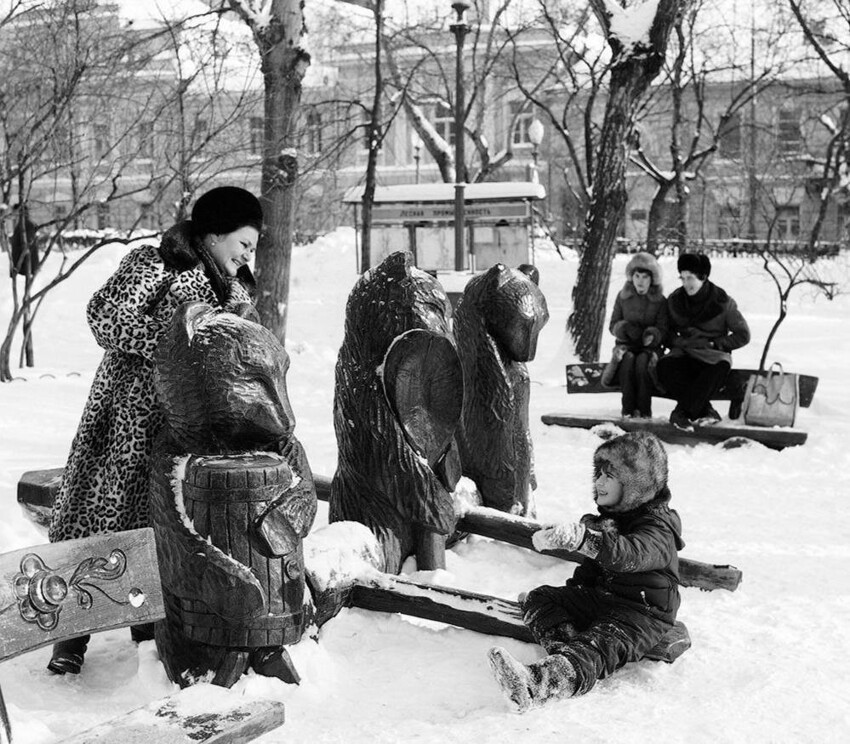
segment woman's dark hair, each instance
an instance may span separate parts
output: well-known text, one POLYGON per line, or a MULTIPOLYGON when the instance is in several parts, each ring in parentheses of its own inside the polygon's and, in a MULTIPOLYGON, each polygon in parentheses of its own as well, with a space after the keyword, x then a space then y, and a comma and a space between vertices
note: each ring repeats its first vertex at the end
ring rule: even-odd
POLYGON ((232 186, 225 186, 212 189, 201 196, 194 205, 191 215, 192 232, 199 239, 210 234, 226 235, 247 225, 261 231, 263 224, 263 214, 259 200, 247 190, 232 186))

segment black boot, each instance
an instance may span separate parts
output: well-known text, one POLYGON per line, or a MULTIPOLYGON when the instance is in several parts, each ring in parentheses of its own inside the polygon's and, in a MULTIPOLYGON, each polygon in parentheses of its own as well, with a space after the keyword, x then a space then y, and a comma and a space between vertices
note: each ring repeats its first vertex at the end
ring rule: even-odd
POLYGON ((48 670, 56 674, 63 675, 67 673, 74 674, 80 673, 88 643, 91 635, 85 635, 54 644, 52 657, 47 666, 48 670))
POLYGON ((154 640, 155 636, 155 623, 147 623, 143 624, 130 626, 131 640, 138 644, 145 641, 154 640))

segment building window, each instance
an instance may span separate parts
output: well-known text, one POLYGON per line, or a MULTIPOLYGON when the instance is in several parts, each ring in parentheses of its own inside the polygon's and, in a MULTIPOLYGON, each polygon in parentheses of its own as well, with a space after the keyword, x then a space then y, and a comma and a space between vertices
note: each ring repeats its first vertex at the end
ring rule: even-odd
POLYGON ((455 122, 453 109, 442 102, 438 102, 435 106, 433 124, 438 134, 447 142, 449 146, 453 146, 455 142, 455 122))
POLYGON ((250 130, 249 134, 250 144, 250 153, 254 155, 261 155, 263 150, 264 128, 264 121, 262 117, 252 116, 250 119, 250 130))
POLYGON ((741 237, 741 209, 736 205, 728 205, 719 207, 718 220, 717 226, 719 239, 728 239, 741 237))
POLYGON ((305 141, 307 153, 316 154, 321 152, 322 148, 322 126, 321 115, 314 109, 310 109, 307 114, 305 128, 305 141))
POLYGON ((102 158, 109 152, 109 125, 105 123, 96 123, 93 128, 94 136, 94 156, 97 158, 102 158))
POLYGON ((778 113, 777 130, 777 150, 780 155, 793 155, 800 152, 802 141, 802 136, 800 124, 800 111, 796 109, 780 109, 778 113))
POLYGON ((200 145, 205 144, 209 130, 209 120, 203 117, 197 117, 194 122, 193 137, 194 142, 200 145))
POLYGON ((99 202, 96 207, 97 225, 97 229, 102 230, 106 229, 110 227, 110 206, 108 202, 99 202))
POLYGON ((155 229, 153 203, 144 203, 140 205, 139 226, 140 228, 150 230, 155 229))
POLYGON ((511 120, 513 123, 511 134, 511 141, 514 146, 529 146, 532 144, 529 136, 529 128, 533 120, 533 111, 528 103, 524 101, 512 101, 510 105, 511 120))
POLYGON ((138 125, 138 155, 140 159, 145 159, 149 160, 153 158, 153 126, 152 122, 140 122, 138 125))
POLYGON ((777 208, 776 215, 774 234, 775 239, 782 241, 795 241, 799 238, 800 232, 800 210, 799 206, 787 206, 777 208))
POLYGON ((740 158, 742 153, 742 121, 739 113, 734 113, 729 118, 722 126, 718 134, 719 138, 718 147, 718 154, 720 158, 735 159, 740 158))

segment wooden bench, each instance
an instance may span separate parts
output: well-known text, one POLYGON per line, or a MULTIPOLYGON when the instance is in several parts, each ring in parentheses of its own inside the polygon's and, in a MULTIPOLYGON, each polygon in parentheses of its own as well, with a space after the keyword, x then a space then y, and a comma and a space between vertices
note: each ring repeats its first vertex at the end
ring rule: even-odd
MULTIPOLYGON (((567 394, 607 393, 620 392, 619 385, 602 386, 601 377, 607 363, 578 363, 566 365, 567 394)), ((737 419, 740 415, 748 379, 757 370, 741 369, 731 369, 724 385, 712 396, 712 400, 730 400, 729 419, 737 419)), ((799 386, 799 407, 810 407, 817 388, 819 377, 798 374, 799 386)), ((671 398, 667 393, 656 390, 652 394, 657 397, 671 398)))
MULTIPOLYGON (((32 650, 81 635, 161 620, 165 615, 153 530, 147 528, 25 548, 0 555, 0 662, 32 650)), ((249 741, 284 723, 284 706, 279 701, 249 700, 223 689, 193 691, 188 688, 72 737, 69 741, 79 744, 97 742, 160 744, 249 741), (204 694, 197 702, 190 699, 204 694)), ((0 690, 0 744, 12 742, 12 728, 0 690)))

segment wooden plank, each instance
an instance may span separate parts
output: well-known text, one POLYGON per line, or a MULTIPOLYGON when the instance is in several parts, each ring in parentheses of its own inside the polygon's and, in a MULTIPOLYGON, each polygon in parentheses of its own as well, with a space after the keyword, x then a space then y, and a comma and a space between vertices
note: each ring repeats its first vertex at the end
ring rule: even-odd
MULTIPOLYGON (((458 523, 458 530, 505 541, 518 546, 533 549, 531 542, 531 534, 539 528, 541 524, 528 519, 528 525, 515 524, 508 528, 500 527, 499 520, 511 520, 520 524, 525 518, 490 509, 480 509, 469 513, 458 523), (492 512, 492 516, 485 518, 481 517, 482 512, 492 512)), ((708 590, 722 588, 733 591, 741 581, 741 573, 737 568, 724 564, 711 564, 680 558, 680 581, 683 586, 695 586, 708 590)), ((314 482, 318 499, 325 501, 329 500, 331 479, 325 476, 313 474, 314 482)), ((564 560, 572 560, 565 555, 564 560)))
MULTIPOLYGON (((607 386, 601 385, 601 376, 606 363, 578 363, 566 365, 567 394, 591 394, 619 392, 621 388, 617 385, 607 386)), ((749 376, 756 370, 744 369, 732 369, 724 386, 712 396, 713 400, 742 401, 749 376)), ((818 385, 819 377, 798 374, 799 386, 799 407, 810 407, 818 385)), ((652 394, 657 397, 671 397, 657 390, 652 394)))
POLYGON ((0 661, 25 652, 82 634, 155 621, 164 618, 164 608, 152 527, 30 547, 0 555, 0 661))
MULTIPOLYGON (((530 643, 537 643, 523 620, 521 608, 518 602, 447 587, 419 584, 388 575, 384 575, 372 581, 355 583, 352 588, 351 605, 367 610, 403 614, 453 625, 484 634, 508 637, 530 643)), ((691 646, 687 630, 682 623, 677 622, 672 630, 644 656, 648 659, 671 662, 691 646)))
POLYGON ((65 740, 64 744, 195 744, 238 744, 251 741, 283 725, 285 719, 283 702, 247 698, 226 688, 206 683, 186 688, 177 693, 97 726, 65 740))
MULTIPOLYGON (((544 526, 541 522, 525 517, 510 514, 486 507, 476 507, 468 510, 459 521, 457 529, 463 532, 469 532, 496 539, 521 547, 533 550, 532 535, 544 526)), ((730 565, 709 564, 681 557, 679 561, 680 573, 680 584, 687 587, 691 586, 706 590, 723 589, 734 591, 738 586, 742 578, 742 571, 730 565)), ((558 550, 543 553, 568 561, 580 563, 587 559, 578 552, 558 550)))
POLYGON ((684 431, 661 419, 625 419, 617 416, 593 414, 552 413, 543 415, 541 419, 544 424, 587 429, 606 424, 613 425, 625 431, 650 431, 667 443, 695 445, 700 442, 718 443, 737 438, 754 440, 770 448, 780 450, 786 447, 803 445, 806 441, 808 434, 801 430, 788 427, 776 428, 757 427, 734 424, 725 425, 695 426, 693 431, 684 431))

